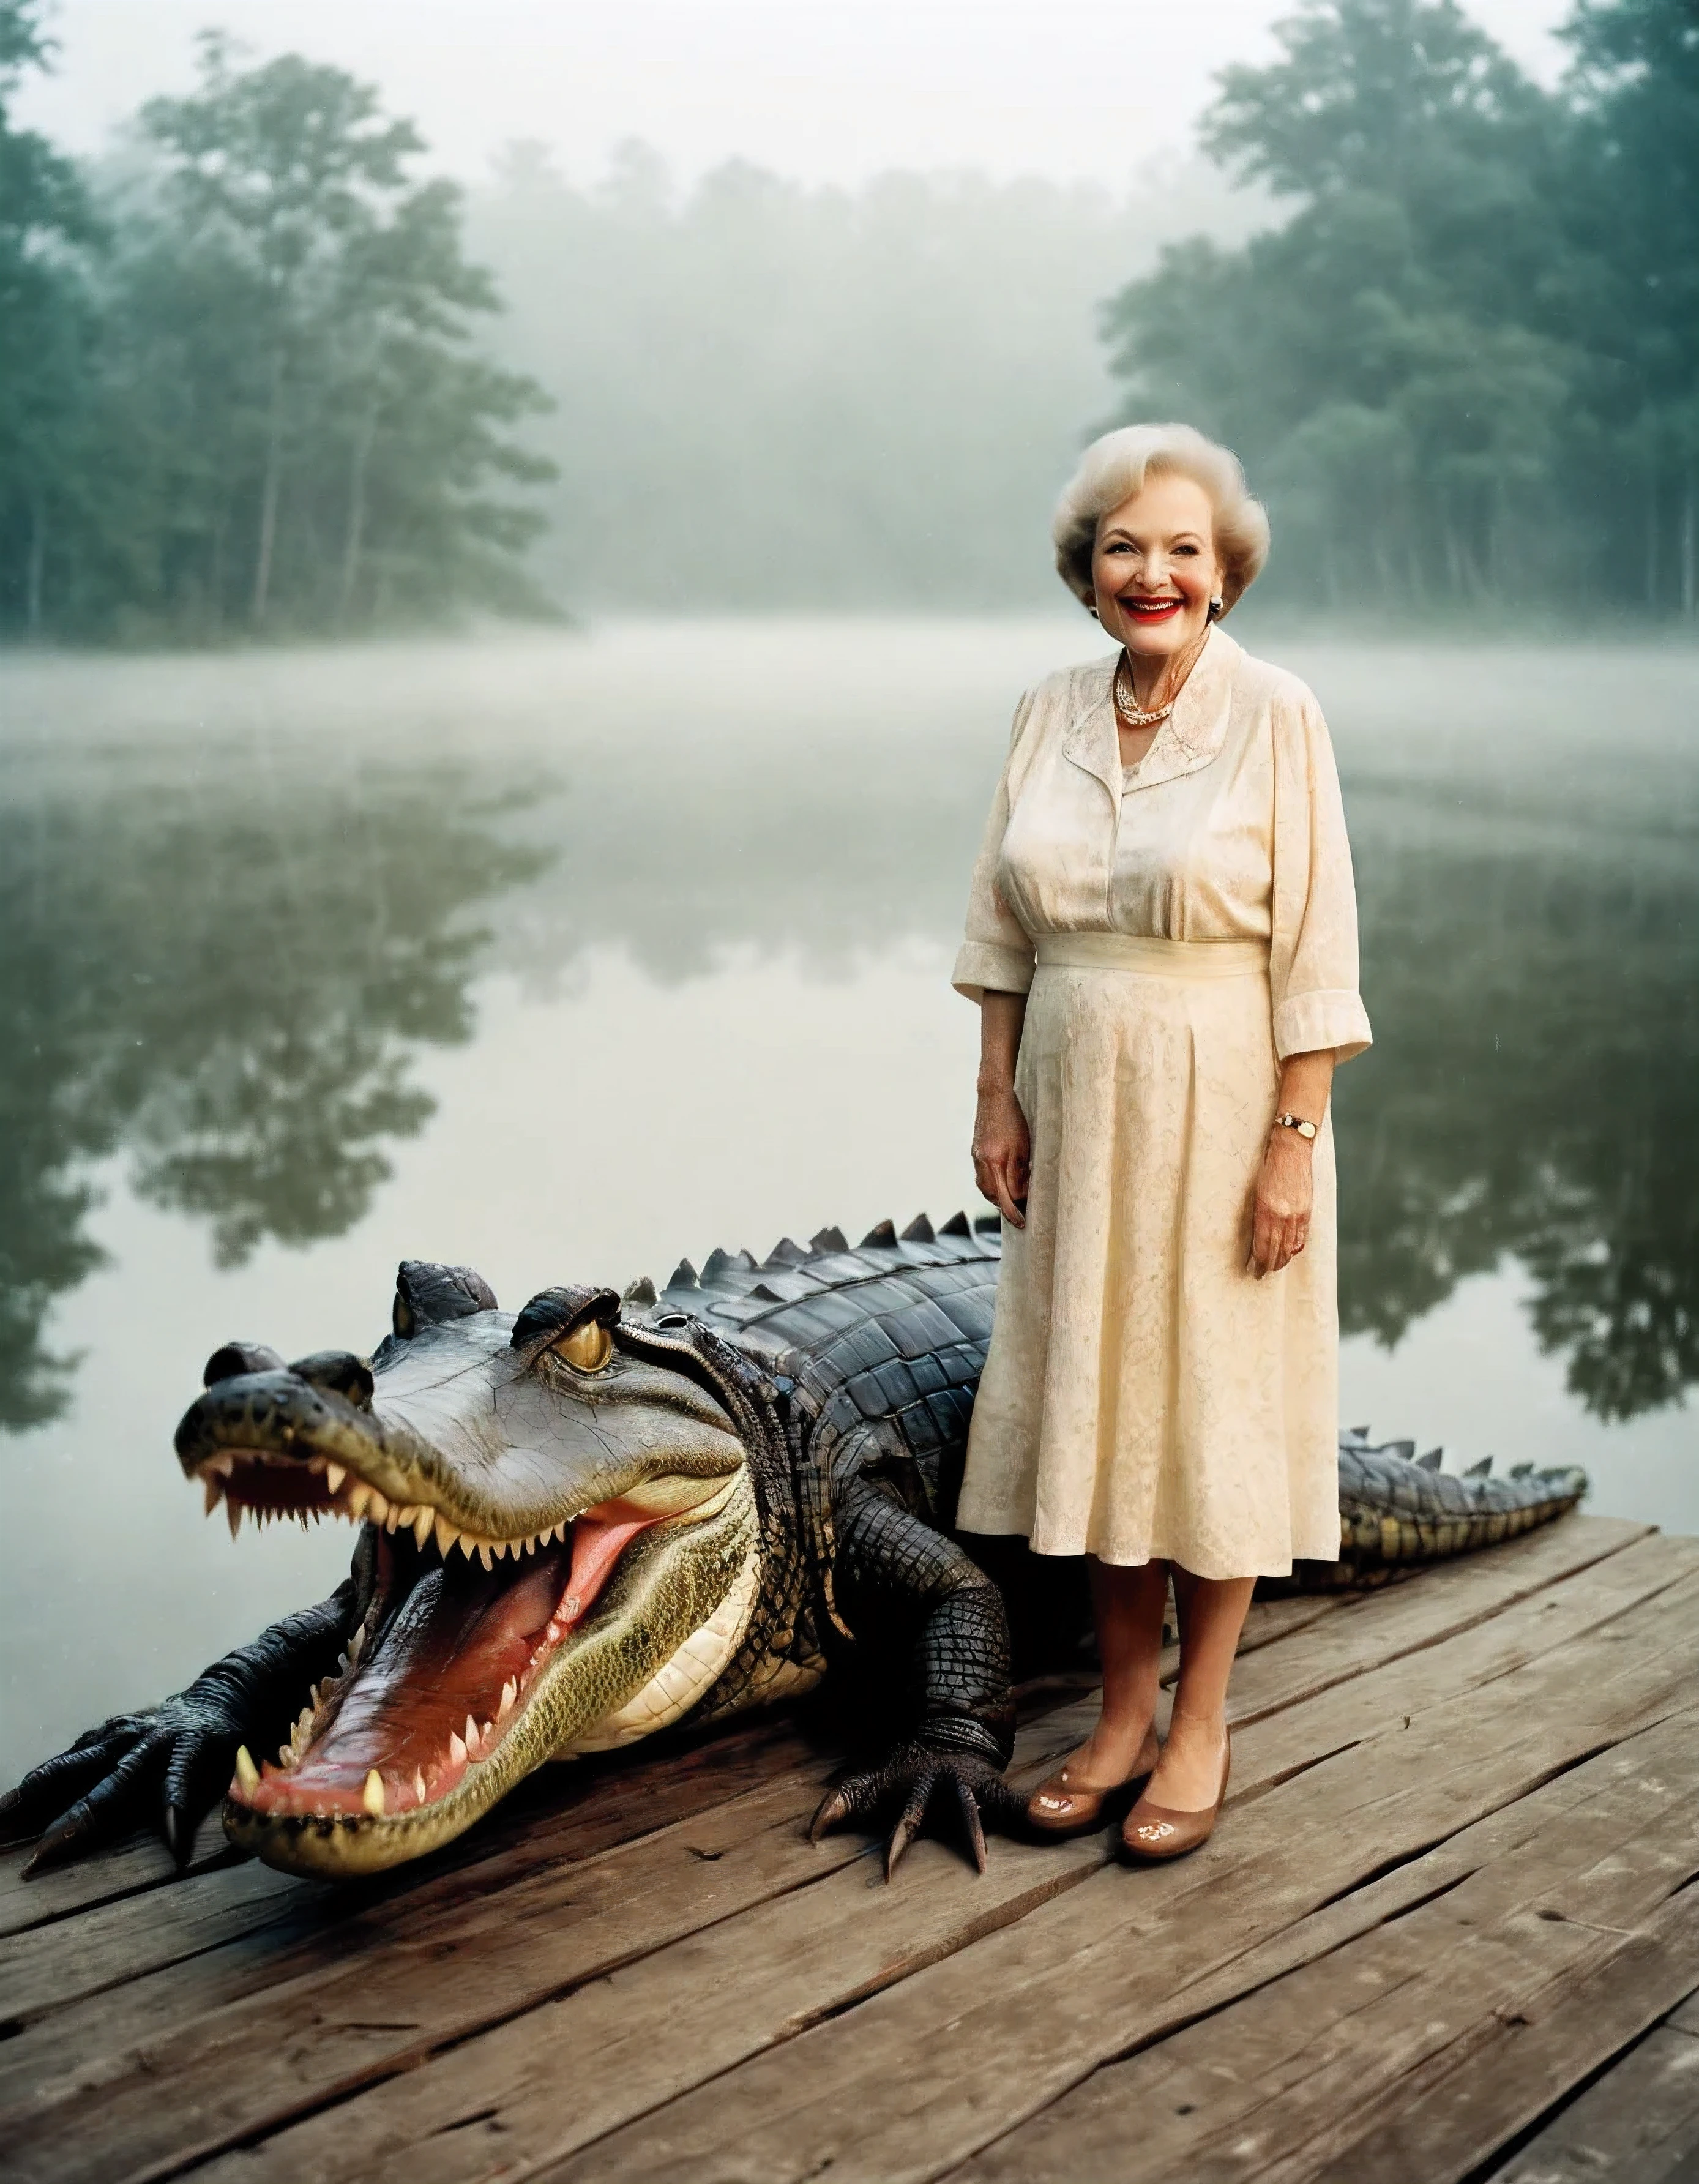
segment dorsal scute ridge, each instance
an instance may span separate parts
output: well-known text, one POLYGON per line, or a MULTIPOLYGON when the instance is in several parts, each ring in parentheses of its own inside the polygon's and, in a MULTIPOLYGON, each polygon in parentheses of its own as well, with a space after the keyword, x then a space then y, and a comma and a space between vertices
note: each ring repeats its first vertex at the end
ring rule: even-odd
POLYGON ((810 1254, 815 1256, 830 1256, 847 1252, 850 1247, 843 1231, 836 1224, 822 1228, 810 1240, 810 1254))
POLYGON ((810 1256, 787 1234, 779 1240, 761 1265, 764 1269, 802 1266, 810 1256))
POLYGON ((901 1233, 900 1241, 906 1242, 931 1243, 935 1240, 935 1230, 927 1214, 922 1211, 916 1215, 901 1233))
POLYGON ((966 1238, 972 1234, 966 1211, 960 1210, 944 1223, 938 1231, 939 1236, 966 1238))
POLYGON ((875 1225, 861 1241, 856 1248, 860 1250, 874 1249, 894 1249, 898 1241, 894 1222, 887 1217, 875 1225))

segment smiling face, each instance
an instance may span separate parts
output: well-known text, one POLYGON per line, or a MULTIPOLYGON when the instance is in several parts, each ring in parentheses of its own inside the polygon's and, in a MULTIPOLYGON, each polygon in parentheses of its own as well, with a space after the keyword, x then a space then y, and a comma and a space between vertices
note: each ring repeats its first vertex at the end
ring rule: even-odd
POLYGON ((1182 653, 1201 637, 1208 624, 1210 600, 1219 593, 1223 573, 1215 544, 1212 505, 1202 487, 1184 475, 1150 475, 1139 492, 1099 520, 1093 559, 1095 609, 1103 628, 1134 655, 1156 660, 1182 653))

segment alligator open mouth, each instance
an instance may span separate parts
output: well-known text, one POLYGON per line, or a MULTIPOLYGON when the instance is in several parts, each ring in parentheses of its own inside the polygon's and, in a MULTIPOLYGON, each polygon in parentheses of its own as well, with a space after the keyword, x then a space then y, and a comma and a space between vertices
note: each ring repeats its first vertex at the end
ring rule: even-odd
POLYGON ((595 1412, 549 1383, 549 1365, 510 1357, 505 1318, 481 1346, 494 1374, 495 1411, 531 1400, 529 1445, 498 1450, 502 1494, 524 1509, 523 1526, 505 1537, 490 1525, 491 1479, 476 1480, 465 1448, 426 1439, 404 1400, 411 1357, 398 1372, 403 1402, 374 1412, 370 1373, 348 1391, 309 1374, 323 1362, 222 1378, 190 1412, 178 1435, 183 1466, 203 1485, 209 1515, 223 1504, 231 1524, 331 1516, 366 1527, 359 1624, 336 1671, 313 1687, 276 1754, 239 1753, 224 1816, 231 1839, 287 1869, 342 1875, 378 1869, 448 1841, 545 1759, 612 1747, 675 1720, 705 1693, 733 1654, 752 1607, 756 1572, 755 1497, 741 1450, 717 1407, 689 1390, 658 1435, 640 1362, 613 1384, 626 1394, 595 1412), (541 1420, 553 1421, 558 1445, 539 1446, 541 1420))

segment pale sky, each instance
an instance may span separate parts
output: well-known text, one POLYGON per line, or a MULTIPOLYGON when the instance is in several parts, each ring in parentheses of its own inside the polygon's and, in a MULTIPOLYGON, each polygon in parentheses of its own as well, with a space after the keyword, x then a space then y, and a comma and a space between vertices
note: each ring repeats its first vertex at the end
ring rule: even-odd
MULTIPOLYGON (((149 96, 188 86, 195 31, 214 24, 248 41, 261 57, 291 49, 343 66, 381 85, 390 109, 419 122, 439 166, 475 180, 503 144, 518 138, 542 140, 572 179, 590 180, 623 137, 647 138, 685 181, 736 154, 805 181, 853 182, 891 166, 1096 179, 1117 188, 1155 152, 1183 145, 1224 63, 1267 56, 1269 25, 1291 10, 1285 0, 61 0, 49 21, 62 42, 58 75, 24 91, 17 117, 79 153, 97 149, 110 128, 149 96)), ((1469 11, 1530 70, 1549 81, 1563 64, 1550 31, 1569 13, 1568 0, 1471 0, 1469 11)))

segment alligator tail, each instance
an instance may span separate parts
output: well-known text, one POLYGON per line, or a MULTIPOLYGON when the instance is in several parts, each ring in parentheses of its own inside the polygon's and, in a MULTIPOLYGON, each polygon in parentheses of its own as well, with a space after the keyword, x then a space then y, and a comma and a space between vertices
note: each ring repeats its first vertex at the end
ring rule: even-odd
POLYGON ((1574 1467, 1541 1470, 1519 1464, 1506 1478, 1491 1477, 1490 1458, 1462 1476, 1440 1471, 1438 1450, 1422 1460, 1413 1459, 1413 1442, 1370 1447, 1361 1433, 1342 1437, 1339 1447, 1339 1484, 1341 1529, 1340 1559, 1329 1583, 1369 1585, 1416 1565, 1446 1559, 1507 1540, 1574 1509, 1589 1488, 1586 1472, 1574 1467))

